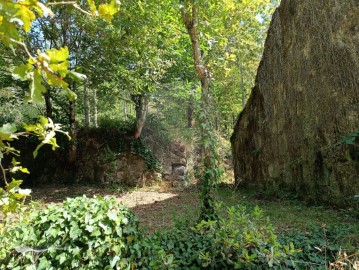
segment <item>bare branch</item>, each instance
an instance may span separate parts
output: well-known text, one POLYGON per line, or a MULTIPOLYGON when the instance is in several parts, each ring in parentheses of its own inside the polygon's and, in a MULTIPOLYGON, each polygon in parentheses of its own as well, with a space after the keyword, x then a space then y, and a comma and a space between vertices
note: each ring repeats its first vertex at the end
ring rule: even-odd
POLYGON ((81 8, 76 2, 77 1, 63 1, 61 2, 51 2, 46 4, 46 6, 63 5, 70 5, 74 7, 74 8, 87 15, 91 16, 95 15, 81 8))

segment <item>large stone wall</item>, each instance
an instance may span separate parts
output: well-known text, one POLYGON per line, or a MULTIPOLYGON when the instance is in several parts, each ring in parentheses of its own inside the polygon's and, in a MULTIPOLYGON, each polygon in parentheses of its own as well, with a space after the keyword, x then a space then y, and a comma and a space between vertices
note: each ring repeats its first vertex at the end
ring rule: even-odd
POLYGON ((359 129, 359 0, 283 0, 280 6, 274 13, 266 41, 264 54, 257 74, 256 83, 248 102, 239 117, 231 140, 234 159, 235 178, 238 185, 260 187, 278 191, 285 189, 297 193, 303 198, 318 201, 326 201, 336 204, 344 204, 359 193, 359 171, 358 150, 359 139, 356 146, 333 146, 341 137, 359 129))

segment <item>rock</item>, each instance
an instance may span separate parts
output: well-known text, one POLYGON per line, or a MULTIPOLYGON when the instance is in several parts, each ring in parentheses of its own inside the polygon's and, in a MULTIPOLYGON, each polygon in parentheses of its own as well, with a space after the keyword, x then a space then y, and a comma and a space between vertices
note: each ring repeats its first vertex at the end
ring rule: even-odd
POLYGON ((172 174, 176 176, 185 176, 187 172, 187 167, 183 164, 172 164, 172 174))
POLYGON ((240 115, 231 139, 236 183, 243 186, 264 187, 280 192, 284 189, 298 193, 302 198, 317 201, 324 201, 337 205, 351 203, 346 200, 359 192, 359 161, 345 158, 346 146, 332 147, 341 137, 359 129, 359 6, 357 0, 334 1, 330 0, 283 0, 273 16, 265 46, 264 54, 258 70, 255 87, 243 111, 240 115))

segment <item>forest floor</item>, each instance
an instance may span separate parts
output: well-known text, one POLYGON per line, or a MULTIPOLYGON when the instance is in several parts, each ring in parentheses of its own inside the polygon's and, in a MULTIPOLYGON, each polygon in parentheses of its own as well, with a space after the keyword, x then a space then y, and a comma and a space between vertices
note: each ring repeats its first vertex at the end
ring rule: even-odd
MULTIPOLYGON (((141 221, 141 226, 148 234, 164 227, 171 227, 176 221, 190 220, 194 221, 198 218, 199 212, 199 206, 198 191, 195 186, 184 189, 175 189, 156 187, 149 187, 129 189, 125 189, 117 186, 103 187, 76 185, 72 186, 49 186, 33 188, 32 200, 42 205, 49 203, 59 203, 68 197, 75 197, 84 195, 91 197, 95 195, 102 196, 115 196, 117 200, 121 202, 133 210, 141 221)), ((237 205, 241 205, 251 209, 258 205, 276 228, 278 232, 284 232, 292 230, 306 231, 307 226, 315 226, 323 228, 330 226, 342 226, 354 227, 354 231, 358 232, 347 236, 351 241, 354 240, 359 243, 359 224, 358 219, 350 210, 342 210, 330 208, 322 206, 309 206, 302 202, 294 199, 284 198, 263 197, 257 193, 244 190, 234 190, 229 186, 221 186, 218 191, 217 199, 221 202, 224 207, 237 205)))

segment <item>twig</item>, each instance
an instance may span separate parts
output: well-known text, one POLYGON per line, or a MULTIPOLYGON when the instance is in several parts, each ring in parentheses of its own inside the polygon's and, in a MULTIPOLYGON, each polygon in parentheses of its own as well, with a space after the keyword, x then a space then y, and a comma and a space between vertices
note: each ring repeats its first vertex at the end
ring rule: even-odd
POLYGON ((333 264, 340 262, 344 260, 346 260, 351 257, 359 255, 359 252, 352 254, 343 258, 339 259, 332 263, 333 264))
POLYGON ((0 162, 0 167, 2 172, 5 184, 8 185, 8 183, 6 179, 6 174, 5 170, 0 162))
POLYGON ((35 60, 35 59, 29 51, 25 43, 22 42, 14 39, 10 38, 10 41, 21 46, 29 57, 34 60, 35 60))
POLYGON ((91 13, 83 9, 79 6, 78 5, 75 1, 63 1, 61 2, 51 2, 46 4, 46 6, 63 5, 71 5, 76 9, 87 15, 93 16, 94 14, 91 13))

